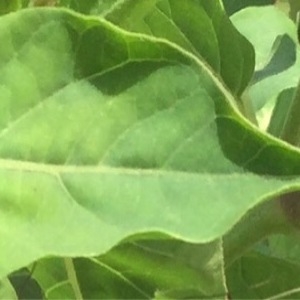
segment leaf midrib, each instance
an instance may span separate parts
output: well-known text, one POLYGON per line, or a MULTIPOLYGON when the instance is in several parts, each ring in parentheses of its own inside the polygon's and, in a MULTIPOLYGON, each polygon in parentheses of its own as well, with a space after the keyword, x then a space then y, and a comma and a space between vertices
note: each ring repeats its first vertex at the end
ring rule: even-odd
MULTIPOLYGON (((183 171, 179 170, 165 169, 151 169, 129 168, 121 166, 117 167, 113 167, 108 165, 83 165, 47 164, 38 162, 17 160, 15 159, 10 159, 0 158, 0 170, 24 171, 25 172, 38 172, 51 174, 56 175, 63 173, 98 173, 117 174, 140 175, 147 175, 160 176, 164 175, 181 176, 221 177, 237 177, 249 174, 251 174, 246 172, 215 173, 201 172, 202 173, 183 171)), ((261 177, 252 173, 251 175, 261 177)))

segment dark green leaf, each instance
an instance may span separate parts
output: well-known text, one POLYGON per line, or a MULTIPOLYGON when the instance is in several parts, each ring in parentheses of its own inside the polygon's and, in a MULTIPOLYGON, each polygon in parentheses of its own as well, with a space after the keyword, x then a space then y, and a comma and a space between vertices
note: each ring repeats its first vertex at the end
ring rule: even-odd
POLYGON ((218 1, 194 0, 188 0, 181 2, 174 0, 142 0, 138 1, 134 0, 126 0, 121 2, 105 15, 106 19, 128 30, 136 32, 143 33, 166 39, 181 46, 201 59, 204 59, 221 77, 234 94, 238 96, 242 93, 248 84, 252 76, 254 65, 254 55, 252 47, 246 39, 237 32, 222 9, 218 1))
POLYGON ((245 8, 249 6, 260 6, 271 5, 275 3, 275 0, 223 0, 223 3, 227 14, 231 15, 240 10, 245 8))
POLYGON ((299 275, 300 269, 299 265, 282 260, 255 253, 250 254, 242 257, 226 271, 228 287, 232 299, 294 299, 298 299, 300 296, 300 280, 299 275))
POLYGON ((24 268, 24 269, 19 270, 11 274, 10 273, 9 279, 14 288, 15 291, 17 295, 18 299, 42 299, 43 297, 43 292, 37 282, 32 278, 32 274, 29 270, 24 268))
POLYGON ((10 12, 12 12, 18 10, 21 6, 21 4, 19 0, 1 0, 0 3, 0 15, 6 14, 10 12))
POLYGON ((277 99, 268 128, 268 132, 277 137, 279 137, 282 135, 282 131, 292 102, 295 91, 295 88, 291 88, 285 90, 280 93, 277 99))
POLYGON ((294 41, 286 34, 278 36, 274 42, 273 49, 274 52, 272 53, 271 58, 267 65, 262 69, 255 72, 253 79, 253 84, 270 76, 278 74, 284 71, 293 65, 296 61, 296 45, 294 41))

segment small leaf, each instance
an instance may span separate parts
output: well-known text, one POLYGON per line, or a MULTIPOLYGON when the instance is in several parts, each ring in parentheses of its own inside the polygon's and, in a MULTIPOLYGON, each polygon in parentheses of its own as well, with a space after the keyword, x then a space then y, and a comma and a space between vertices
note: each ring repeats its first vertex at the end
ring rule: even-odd
POLYGON ((280 137, 282 134, 282 132, 286 118, 290 109, 293 98, 295 92, 295 88, 291 88, 283 91, 279 94, 274 108, 268 128, 268 132, 277 137, 280 137))
POLYGON ((300 282, 298 274, 300 270, 299 265, 282 260, 255 253, 251 253, 244 256, 234 264, 226 271, 227 277, 227 281, 230 295, 234 299, 297 299, 300 295, 300 282))
POLYGON ((262 69, 255 72, 253 79, 253 84, 266 78, 270 76, 278 74, 284 71, 293 65, 296 61, 296 45, 294 41, 286 34, 278 36, 274 42, 273 49, 274 52, 272 53, 271 58, 267 65, 262 69))
MULTIPOLYGON (((250 7, 242 10, 232 16, 231 20, 238 30, 254 45, 256 61, 255 70, 262 70, 269 62, 273 52, 272 47, 277 37, 286 34, 294 41, 295 45, 298 45, 296 27, 294 23, 283 13, 278 9, 272 6, 258 8, 254 7, 250 7), (262 38, 264 32, 268 33, 262 38)), ((261 127, 266 128, 264 119, 265 111, 262 110, 268 105, 267 110, 268 114, 272 110, 275 104, 273 100, 277 97, 280 92, 288 88, 297 86, 298 82, 300 69, 299 50, 299 46, 297 46, 296 53, 297 58, 295 64, 283 72, 266 78, 250 87, 248 92, 256 112, 260 114, 257 118, 263 122, 261 127)), ((282 55, 281 58, 285 61, 287 57, 282 55)))

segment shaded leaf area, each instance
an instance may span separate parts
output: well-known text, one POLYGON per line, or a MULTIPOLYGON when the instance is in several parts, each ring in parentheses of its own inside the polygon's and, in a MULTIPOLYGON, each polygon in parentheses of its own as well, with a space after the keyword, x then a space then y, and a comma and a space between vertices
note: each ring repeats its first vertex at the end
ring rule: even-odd
POLYGON ((21 7, 21 4, 19 0, 4 0, 0 2, 0 15, 2 15, 15 11, 21 7))
POLYGON ((94 256, 103 253, 128 235, 152 231, 160 231, 187 242, 206 243, 221 237, 253 206, 288 189, 299 189, 300 158, 299 151, 258 131, 238 114, 233 97, 204 61, 167 41, 140 34, 127 33, 101 19, 73 14, 69 11, 48 8, 21 11, 4 17, 0 20, 0 38, 8 42, 0 49, 0 92, 1 97, 0 124, 0 218, 1 238, 0 277, 47 255, 64 256, 94 256))
POLYGON ((222 78, 231 91, 238 96, 242 93, 248 84, 252 76, 254 65, 254 53, 251 44, 242 36, 235 29, 222 9, 218 1, 194 0, 179 1, 175 0, 143 0, 139 1, 131 0, 127 0, 121 2, 105 15, 106 19, 127 30, 147 34, 166 39, 182 47, 210 65, 222 78))
POLYGON ((276 102, 268 128, 268 132, 277 137, 283 136, 282 135, 282 133, 287 116, 290 109, 294 94, 296 89, 294 88, 288 88, 290 89, 283 90, 278 96, 276 102))
MULTIPOLYGON (((297 22, 297 14, 298 14, 300 9, 300 5, 299 1, 295 0, 289 0, 290 8, 290 12, 289 14, 292 19, 296 22, 297 22)), ((299 26, 298 28, 298 38, 299 36, 299 26)), ((300 38, 299 39, 300 41, 300 38)))
POLYGON ((10 274, 9 279, 10 282, 13 287, 13 289, 16 294, 16 298, 10 297, 3 297, 0 299, 42 299, 44 294, 37 282, 32 278, 32 274, 28 269, 24 268, 10 274))
POLYGON ((118 0, 66 0, 60 0, 58 4, 63 7, 67 7, 73 10, 81 13, 90 15, 91 14, 95 14, 97 15, 102 14, 113 6, 117 1, 118 0))
POLYGON ((226 270, 227 281, 229 293, 233 299, 297 299, 300 297, 300 279, 299 277, 300 265, 291 263, 286 261, 256 253, 253 252, 242 257, 226 270))
POLYGON ((270 76, 278 74, 284 71, 293 65, 296 61, 296 45, 294 41, 286 34, 278 36, 274 42, 272 49, 272 52, 270 60, 264 68, 260 70, 256 71, 253 77, 252 84, 262 80, 270 76))
POLYGON ((275 4, 276 0, 223 0, 224 7, 228 15, 231 15, 235 13, 240 10, 250 6, 262 6, 271 5, 275 4))
MULTIPOLYGON (((181 295, 186 294, 193 298, 207 298, 225 295, 225 289, 223 281, 222 253, 219 241, 204 245, 188 244, 165 237, 158 240, 146 240, 135 238, 134 242, 125 242, 115 247, 107 253, 97 258, 74 258, 74 268, 83 299, 153 299, 155 295, 167 292, 170 296, 173 292, 172 299, 177 299, 181 295)), ((72 300, 75 296, 65 292, 70 286, 63 259, 53 258, 49 258, 39 261, 33 275, 41 285, 48 299, 60 298, 67 294, 72 300)))
POLYGON ((286 117, 286 121, 284 125, 283 130, 281 137, 284 140, 295 146, 299 147, 300 145, 300 123, 299 119, 300 103, 300 80, 295 90, 289 109, 288 113, 286 117))

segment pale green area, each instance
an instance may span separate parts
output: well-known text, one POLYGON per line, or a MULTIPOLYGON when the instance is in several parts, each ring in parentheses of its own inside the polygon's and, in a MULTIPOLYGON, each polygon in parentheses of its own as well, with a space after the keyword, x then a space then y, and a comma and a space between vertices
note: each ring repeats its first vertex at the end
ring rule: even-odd
POLYGON ((0 299, 4 299, 17 300, 18 298, 10 282, 7 278, 2 278, 0 282, 0 299))
POLYGON ((268 62, 272 53, 272 46, 277 36, 286 33, 294 40, 297 45, 297 59, 294 65, 283 72, 265 79, 251 86, 248 91, 250 97, 257 112, 257 117, 261 128, 266 129, 268 125, 277 95, 285 89, 297 86, 300 72, 299 47, 297 39, 297 29, 293 21, 289 19, 287 15, 275 7, 270 6, 266 7, 261 7, 257 8, 253 7, 247 8, 233 15, 231 19, 240 32, 253 44, 256 56, 256 69, 262 69, 268 62))
POLYGON ((277 8, 272 6, 268 6, 264 7, 248 7, 234 14, 231 18, 231 20, 236 27, 254 46, 256 58, 256 69, 259 69, 263 67, 269 59, 269 55, 274 41, 278 35, 286 33, 290 35, 295 42, 297 39, 297 34, 295 24, 281 11, 277 8))

